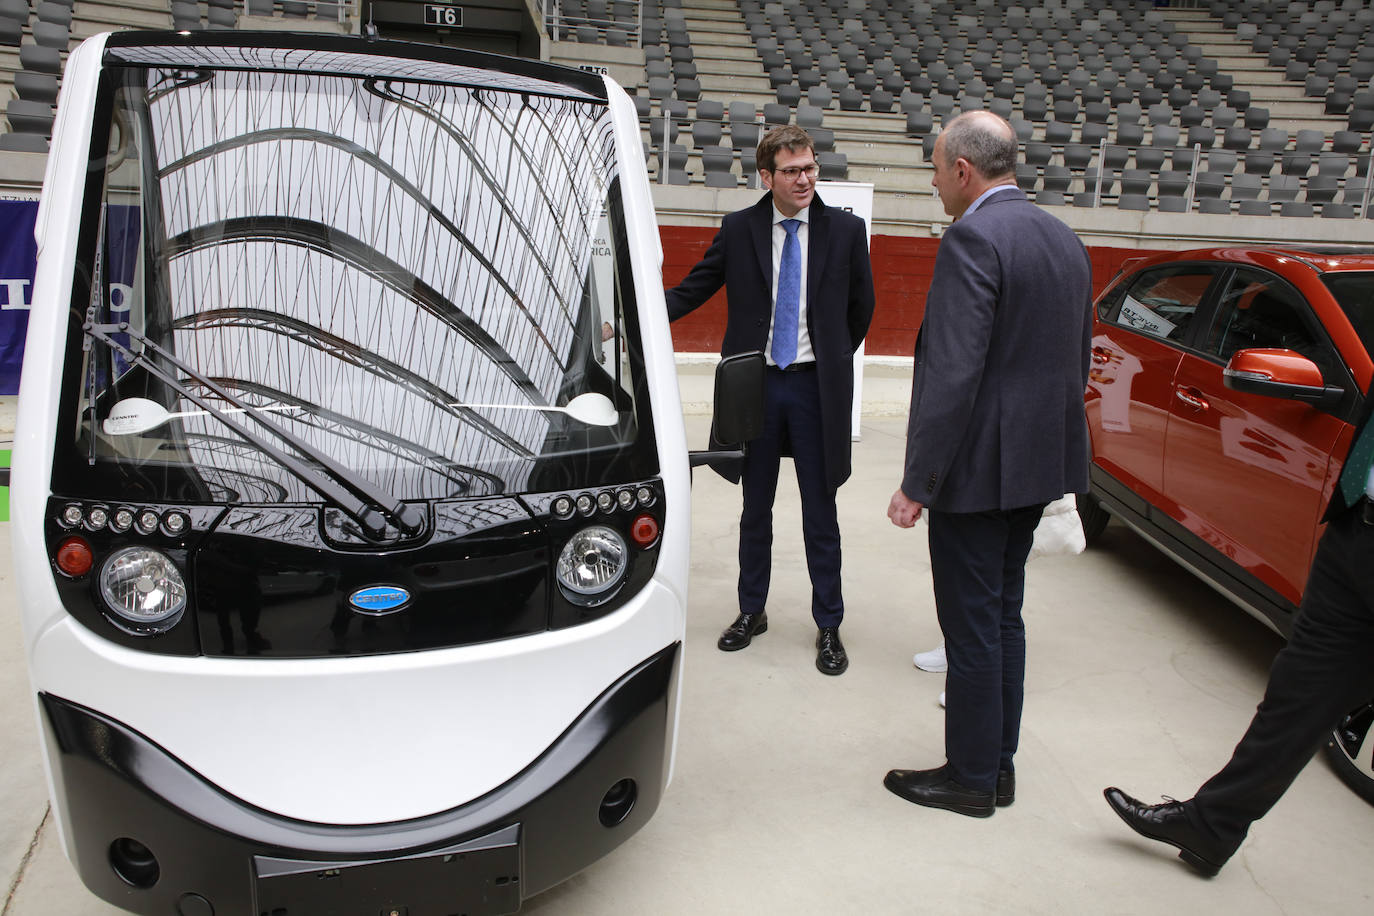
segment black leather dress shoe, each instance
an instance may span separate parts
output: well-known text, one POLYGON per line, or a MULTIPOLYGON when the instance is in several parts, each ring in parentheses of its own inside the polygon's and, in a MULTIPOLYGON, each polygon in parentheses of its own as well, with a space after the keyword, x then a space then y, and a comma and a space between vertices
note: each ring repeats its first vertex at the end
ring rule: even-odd
POLYGON ((1015 776, 1013 771, 1007 770, 999 770, 996 784, 995 803, 997 807, 1006 807, 1012 805, 1015 799, 1015 776))
POLYGON ((827 675, 840 675, 848 669, 849 661, 846 652, 838 633, 838 627, 823 627, 819 630, 816 642, 817 652, 816 666, 818 670, 827 675))
POLYGON ((723 651, 736 651, 749 646, 754 636, 766 632, 768 624, 765 611, 754 614, 740 613, 736 620, 724 630, 718 641, 718 648, 723 651))
POLYGON ((1146 805, 1113 786, 1104 790, 1104 796, 1111 807, 1125 823, 1142 836, 1172 845, 1180 850, 1179 858, 1207 877, 1216 875, 1228 857, 1187 818, 1182 802, 1170 801, 1156 805, 1146 805))
POLYGON ((996 795, 993 791, 970 789, 951 778, 946 766, 930 770, 892 770, 885 776, 884 785, 889 791, 915 804, 948 810, 971 817, 989 817, 994 813, 996 795))

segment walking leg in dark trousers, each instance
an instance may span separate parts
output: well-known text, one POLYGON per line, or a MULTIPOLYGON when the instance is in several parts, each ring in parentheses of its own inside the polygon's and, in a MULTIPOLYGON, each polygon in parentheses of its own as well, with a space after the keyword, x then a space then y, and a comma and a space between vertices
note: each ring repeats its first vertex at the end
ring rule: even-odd
POLYGON ((1228 764, 1202 786, 1192 800, 1151 806, 1142 804, 1114 787, 1105 791, 1110 804, 1127 823, 1142 834, 1181 848, 1181 857, 1205 874, 1213 874, 1238 850, 1251 824, 1270 811, 1345 714, 1374 694, 1374 525, 1364 522, 1358 511, 1346 511, 1330 522, 1320 542, 1291 638, 1274 660, 1263 700, 1228 764))

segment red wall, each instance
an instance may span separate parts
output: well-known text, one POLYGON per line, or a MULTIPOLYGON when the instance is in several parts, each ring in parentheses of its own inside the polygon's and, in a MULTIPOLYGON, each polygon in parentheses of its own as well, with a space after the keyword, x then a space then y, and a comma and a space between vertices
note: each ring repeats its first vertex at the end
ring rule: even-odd
MULTIPOLYGON (((911 355, 923 313, 939 239, 876 235, 871 238, 870 254, 875 280, 877 305, 864 351, 869 355, 911 355)), ((680 352, 718 352, 725 322, 725 295, 723 289, 703 306, 671 326, 675 349, 680 352)), ((660 231, 664 253, 664 283, 669 287, 676 285, 704 254, 715 234, 715 228, 662 226, 660 231)), ((1135 249, 1095 247, 1089 249, 1092 264, 1094 295, 1102 289, 1126 259, 1150 252, 1135 249)))

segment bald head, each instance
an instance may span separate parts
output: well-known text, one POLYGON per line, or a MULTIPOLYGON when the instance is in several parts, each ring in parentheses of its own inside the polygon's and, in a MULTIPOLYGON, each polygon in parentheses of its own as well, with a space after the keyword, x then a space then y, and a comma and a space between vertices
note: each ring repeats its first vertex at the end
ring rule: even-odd
POLYGON ((965 159, 981 177, 995 183, 1001 183, 1005 180, 1014 180, 1018 146, 1014 131, 1006 120, 988 111, 979 110, 962 113, 946 125, 939 135, 946 166, 952 165, 958 159, 965 159))
POLYGON ((987 190, 996 186, 1014 183, 1018 144, 1013 130, 1006 121, 992 113, 982 110, 963 113, 950 121, 937 136, 931 160, 934 170, 932 182, 948 215, 958 218, 987 190))

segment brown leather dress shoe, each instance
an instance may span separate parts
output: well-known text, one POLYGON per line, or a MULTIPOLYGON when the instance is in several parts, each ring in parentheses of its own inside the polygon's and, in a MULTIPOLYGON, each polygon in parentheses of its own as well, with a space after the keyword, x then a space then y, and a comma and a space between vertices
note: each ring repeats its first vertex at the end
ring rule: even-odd
POLYGON ((749 646, 754 636, 766 632, 768 626, 766 612, 760 612, 756 614, 748 614, 741 612, 733 623, 724 630, 718 641, 718 648, 722 651, 736 651, 749 646))
POLYGON ((1215 876, 1229 856, 1192 823, 1185 811, 1183 803, 1171 800, 1159 805, 1146 805, 1115 787, 1104 789, 1104 795, 1111 808, 1125 823, 1142 836, 1172 845, 1180 850, 1179 858, 1206 877, 1215 876))
POLYGON ((816 642, 817 652, 816 666, 818 670, 827 675, 839 675, 845 672, 849 664, 847 654, 838 634, 838 627, 823 627, 819 629, 816 642))

